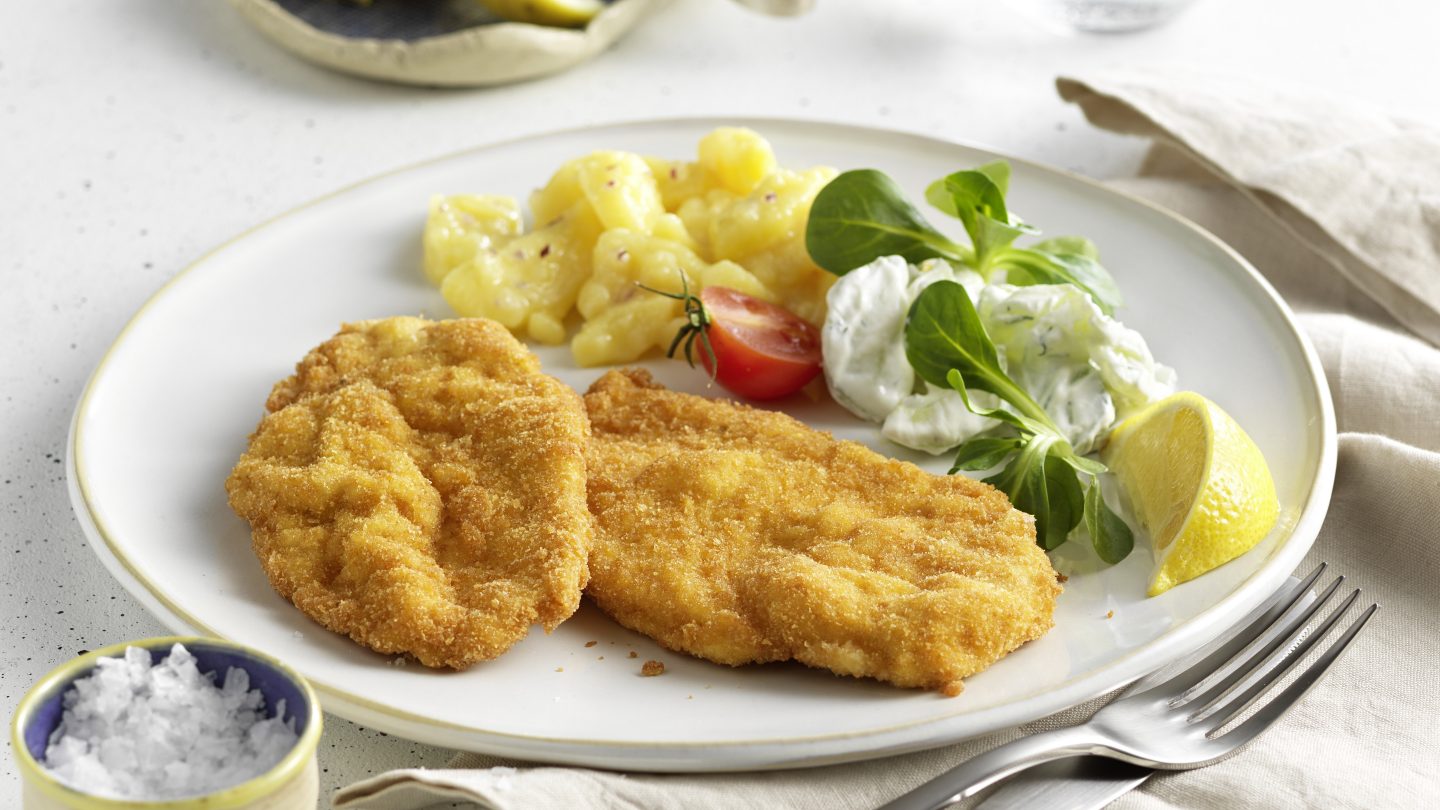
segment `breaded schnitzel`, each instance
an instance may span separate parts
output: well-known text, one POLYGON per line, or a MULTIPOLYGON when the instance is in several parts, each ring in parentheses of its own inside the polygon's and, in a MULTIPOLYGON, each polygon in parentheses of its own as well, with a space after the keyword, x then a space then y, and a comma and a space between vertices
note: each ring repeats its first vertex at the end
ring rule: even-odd
POLYGON ((805 426, 787 415, 665 390, 641 370, 610 371, 584 397, 592 425, 588 502, 597 522, 588 595, 615 620, 672 648, 727 665, 792 659, 842 674, 959 694, 963 680, 1049 629, 1060 586, 1048 558, 1036 544, 1033 522, 991 486, 959 476, 938 476, 805 426))
POLYGON ((317 622, 382 653, 409 653, 426 665, 460 668, 503 654, 538 622, 549 631, 575 611, 586 578, 592 531, 586 504, 585 454, 589 427, 577 393, 541 372, 538 359, 497 322, 477 319, 430 322, 415 318, 393 318, 348 325, 300 361, 295 375, 275 385, 264 417, 226 483, 231 506, 252 525, 253 548, 274 588, 317 622))

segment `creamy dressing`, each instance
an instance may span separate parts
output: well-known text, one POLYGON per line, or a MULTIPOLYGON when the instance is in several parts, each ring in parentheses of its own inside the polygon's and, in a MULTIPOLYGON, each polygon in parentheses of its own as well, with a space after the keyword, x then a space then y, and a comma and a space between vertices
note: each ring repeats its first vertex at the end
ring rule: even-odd
MULTIPOLYGON (((882 424, 882 434, 896 444, 940 455, 998 423, 970 412, 957 392, 933 387, 917 378, 904 355, 904 326, 909 307, 924 288, 939 280, 955 280, 966 289, 1010 376, 1036 399, 1079 453, 1091 452, 1116 420, 1175 391, 1174 370, 1155 362, 1142 336, 1100 311, 1084 291, 1071 285, 1014 286, 1002 282, 986 284, 979 274, 935 259, 913 266, 893 255, 848 272, 829 290, 829 312, 822 331, 825 375, 833 398, 858 416, 882 424)), ((986 392, 970 393, 976 407, 989 408, 1002 404, 986 392)))
POLYGON ((904 353, 903 330, 910 300, 907 289, 914 271, 901 257, 881 257, 865 266, 852 271, 831 287, 827 295, 827 315, 822 331, 823 369, 833 398, 858 417, 880 423, 915 388, 915 375, 904 353))
MULTIPOLYGON (((958 393, 951 389, 936 388, 922 381, 923 391, 906 397, 884 418, 881 435, 897 444, 937 455, 957 446, 956 436, 969 436, 994 426, 994 421, 971 412, 958 393)), ((987 392, 973 391, 969 393, 972 404, 981 408, 994 408, 1000 404, 997 398, 987 392)))

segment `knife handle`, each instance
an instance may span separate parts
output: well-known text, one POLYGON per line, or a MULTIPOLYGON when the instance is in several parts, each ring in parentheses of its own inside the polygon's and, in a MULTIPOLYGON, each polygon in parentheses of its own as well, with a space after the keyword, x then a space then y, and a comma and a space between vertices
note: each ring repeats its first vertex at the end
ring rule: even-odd
POLYGON ((1102 743, 1096 734, 1084 726, 1062 728, 1023 737, 974 757, 883 806, 879 810, 936 810, 975 794, 1009 775, 1041 763, 1091 753, 1102 743))
POLYGON ((982 794, 974 810, 1099 810, 1140 785, 1154 773, 1153 769, 1106 757, 1083 756, 1042 764, 1014 775, 982 794))

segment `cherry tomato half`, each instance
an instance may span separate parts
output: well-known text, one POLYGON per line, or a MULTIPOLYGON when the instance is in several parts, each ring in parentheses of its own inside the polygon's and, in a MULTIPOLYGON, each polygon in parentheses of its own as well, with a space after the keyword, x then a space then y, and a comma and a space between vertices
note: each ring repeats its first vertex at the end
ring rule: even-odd
POLYGON ((718 362, 718 371, 712 369, 710 355, 699 346, 694 349, 705 369, 713 373, 718 382, 734 393, 755 400, 775 399, 798 391, 820 373, 822 357, 820 333, 817 328, 787 310, 729 288, 712 286, 704 289, 699 296, 711 320, 707 335, 718 362))

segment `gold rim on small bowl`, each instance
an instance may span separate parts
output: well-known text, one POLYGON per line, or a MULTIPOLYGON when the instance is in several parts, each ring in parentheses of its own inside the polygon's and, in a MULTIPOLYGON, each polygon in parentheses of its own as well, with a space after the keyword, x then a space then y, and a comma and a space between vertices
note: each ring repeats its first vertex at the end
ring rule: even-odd
MULTIPOLYGON (((47 797, 77 810, 177 810, 194 807, 203 802, 204 810, 231 810, 244 807, 271 795, 301 775, 317 751, 322 729, 322 714, 317 696, 307 681, 297 672, 279 660, 249 647, 220 639, 196 636, 165 636, 115 644, 89 652, 51 671, 30 688, 21 699, 13 715, 11 726, 12 749, 23 778, 47 797), (75 682, 95 669, 99 659, 123 656, 127 648, 168 649, 177 643, 190 649, 211 648, 266 666, 292 683, 305 701, 305 707, 291 707, 290 715, 298 720, 303 716, 304 728, 292 749, 275 765, 262 774, 228 788, 195 796, 157 801, 108 798, 82 792, 62 782, 33 756, 25 739, 25 731, 35 719, 37 710, 53 697, 57 698, 75 682)), ((253 683, 257 674, 247 668, 253 683)))

